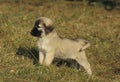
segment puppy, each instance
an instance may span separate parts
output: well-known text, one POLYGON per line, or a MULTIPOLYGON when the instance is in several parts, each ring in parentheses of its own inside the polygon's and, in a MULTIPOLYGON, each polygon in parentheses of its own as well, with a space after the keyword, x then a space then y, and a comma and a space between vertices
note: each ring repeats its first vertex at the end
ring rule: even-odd
POLYGON ((46 66, 50 65, 55 57, 57 58, 68 59, 73 59, 77 61, 80 65, 82 65, 89 75, 93 74, 92 73, 90 65, 85 54, 85 49, 90 45, 89 42, 86 41, 82 39, 79 39, 75 41, 71 40, 64 38, 66 39, 62 39, 59 37, 54 29, 52 20, 48 19, 50 18, 45 17, 41 17, 39 18, 35 21, 35 23, 33 29, 31 31, 31 35, 32 35, 38 38, 38 42, 37 43, 39 50, 39 63, 41 64, 48 65, 46 66))

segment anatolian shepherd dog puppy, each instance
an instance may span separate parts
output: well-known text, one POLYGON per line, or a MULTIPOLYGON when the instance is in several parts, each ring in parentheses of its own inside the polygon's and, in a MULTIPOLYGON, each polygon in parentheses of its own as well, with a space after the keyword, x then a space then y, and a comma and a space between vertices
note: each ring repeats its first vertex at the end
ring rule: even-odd
POLYGON ((91 68, 89 63, 85 54, 85 49, 90 45, 87 41, 82 39, 78 39, 77 41, 70 40, 65 38, 66 39, 62 39, 59 37, 54 29, 52 20, 46 17, 41 17, 39 18, 35 21, 35 23, 33 29, 31 31, 31 35, 32 35, 38 38, 38 42, 37 43, 39 50, 39 63, 45 65, 50 65, 55 57, 57 58, 68 59, 73 59, 77 61, 80 65, 84 67, 84 68, 90 76, 92 73, 91 68))

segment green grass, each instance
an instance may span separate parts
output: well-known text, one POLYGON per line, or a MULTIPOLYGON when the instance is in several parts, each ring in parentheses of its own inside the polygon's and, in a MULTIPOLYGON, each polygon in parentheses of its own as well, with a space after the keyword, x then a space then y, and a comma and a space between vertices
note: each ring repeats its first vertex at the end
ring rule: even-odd
POLYGON ((72 67, 68 67, 64 65, 58 67, 54 64, 50 65, 49 67, 43 66, 36 64, 34 64, 34 60, 38 60, 35 57, 38 51, 36 45, 36 38, 32 37, 30 34, 30 32, 34 24, 34 22, 38 17, 45 16, 50 18, 54 21, 55 25, 54 25, 57 32, 58 32, 59 36, 68 38, 72 39, 81 38, 88 39, 86 40, 90 41, 91 45, 86 51, 88 59, 91 65, 93 73, 92 77, 90 77, 89 82, 119 82, 120 80, 120 15, 120 11, 117 9, 112 10, 114 11, 109 12, 105 10, 102 6, 96 6, 90 7, 85 5, 84 6, 82 2, 69 2, 61 0, 62 1, 57 1, 53 0, 49 1, 45 0, 41 1, 37 0, 34 1, 30 0, 20 0, 23 2, 15 2, 18 0, 8 1, 10 0, 3 1, 5 0, 0 0, 0 82, 87 82, 88 80, 88 76, 83 68, 78 73, 77 69, 72 67))

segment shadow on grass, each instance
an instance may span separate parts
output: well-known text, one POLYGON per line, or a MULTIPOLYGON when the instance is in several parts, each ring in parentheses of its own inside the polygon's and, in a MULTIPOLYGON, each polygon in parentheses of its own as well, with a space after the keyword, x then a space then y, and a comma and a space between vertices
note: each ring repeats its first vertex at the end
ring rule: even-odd
MULTIPOLYGON (((29 48, 31 47, 24 47, 20 46, 17 50, 16 55, 21 56, 27 57, 28 58, 32 60, 33 60, 33 64, 36 65, 34 64, 38 64, 39 58, 39 53, 38 55, 39 51, 36 47, 29 48)), ((54 58, 53 62, 51 63, 59 67, 62 66, 66 66, 71 68, 75 68, 79 69, 80 67, 80 66, 76 61, 72 59, 68 59, 64 60, 59 58, 54 58)))
POLYGON ((113 71, 115 74, 120 74, 120 68, 114 68, 113 71))
POLYGON ((34 47, 30 48, 31 47, 26 47, 20 46, 17 50, 16 55, 21 56, 23 56, 33 60, 33 64, 38 64, 38 60, 39 56, 38 53, 38 49, 34 47))
POLYGON ((58 58, 55 58, 53 62, 53 64, 54 64, 59 67, 60 66, 64 65, 65 66, 72 68, 77 68, 79 71, 80 66, 75 60, 71 59, 66 59, 66 60, 58 58))

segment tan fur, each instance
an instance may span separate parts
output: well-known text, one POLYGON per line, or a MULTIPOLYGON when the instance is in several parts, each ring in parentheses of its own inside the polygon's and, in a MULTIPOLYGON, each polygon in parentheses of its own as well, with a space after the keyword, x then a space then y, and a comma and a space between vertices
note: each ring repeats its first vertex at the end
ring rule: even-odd
MULTIPOLYGON (((65 38, 66 39, 63 39, 59 38, 59 37, 54 29, 52 32, 46 35, 43 31, 43 35, 44 35, 43 37, 42 34, 41 35, 42 37, 38 37, 38 41, 37 43, 39 50, 39 63, 44 65, 48 65, 46 66, 50 65, 55 57, 64 59, 68 59, 68 58, 76 60, 79 64, 83 66, 89 75, 93 74, 92 73, 90 65, 85 54, 85 51, 84 50, 90 45, 88 41, 87 43, 87 41, 82 39, 78 39, 77 41, 70 40, 65 38)), ((42 18, 39 20, 46 22, 47 20, 47 24, 48 23, 47 19, 50 20, 50 19, 46 18, 42 18)), ((50 23, 49 25, 51 25, 50 23)), ((46 28, 45 26, 44 28, 46 28)))
POLYGON ((46 17, 41 17, 36 20, 36 21, 40 20, 44 23, 45 23, 46 26, 53 26, 53 21, 49 19, 46 17))

